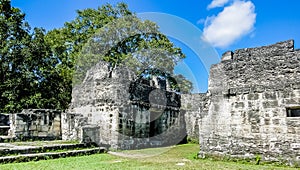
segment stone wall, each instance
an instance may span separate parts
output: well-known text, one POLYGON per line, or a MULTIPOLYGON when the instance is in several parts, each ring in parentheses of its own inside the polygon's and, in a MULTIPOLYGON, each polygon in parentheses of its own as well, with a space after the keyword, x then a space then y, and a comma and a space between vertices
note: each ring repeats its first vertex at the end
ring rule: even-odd
POLYGON ((87 121, 87 117, 85 117, 81 114, 77 113, 66 112, 61 114, 61 126, 62 136, 62 140, 82 140, 83 138, 83 134, 82 127, 84 127, 84 125, 88 124, 87 121))
POLYGON ((62 128, 63 134, 62 139, 70 139, 70 137, 81 140, 83 140, 83 128, 86 126, 99 126, 99 135, 100 137, 98 141, 93 141, 99 144, 106 144, 111 146, 117 148, 118 144, 118 134, 119 109, 127 104, 130 96, 128 91, 122 89, 128 89, 130 85, 129 81, 134 79, 127 70, 121 70, 115 69, 110 73, 109 63, 100 62, 88 71, 84 80, 83 83, 78 85, 73 88, 71 106, 69 112, 64 115, 63 118, 67 123, 62 128))
POLYGON ((62 128, 63 134, 62 138, 67 139, 74 138, 82 140, 86 134, 93 134, 98 133, 98 137, 90 136, 99 145, 104 144, 109 145, 113 148, 129 149, 159 146, 175 144, 177 138, 182 138, 186 135, 185 130, 183 113, 180 112, 180 95, 167 89, 168 83, 161 80, 157 77, 153 80, 140 79, 131 71, 123 67, 118 67, 111 71, 109 64, 105 62, 100 62, 88 71, 84 80, 82 83, 74 87, 72 94, 72 98, 71 107, 68 113, 64 114, 62 119, 64 123, 62 128), (95 128, 87 128, 92 126, 95 128), (90 130, 93 132, 88 132, 90 130))
POLYGON ((56 110, 40 109, 27 109, 29 110, 24 110, 20 113, 13 114, 9 114, 10 120, 10 126, 9 133, 8 135, 12 137, 23 138, 34 138, 57 139, 61 139, 61 112, 56 110))
POLYGON ((201 149, 200 156, 210 153, 223 155, 228 154, 233 156, 250 157, 257 155, 262 155, 264 160, 276 160, 274 161, 286 160, 290 162, 296 162, 300 160, 300 117, 289 117, 300 115, 298 111, 300 104, 300 50, 294 50, 294 42, 290 40, 272 45, 258 48, 248 48, 225 53, 220 63, 212 66, 210 71, 209 88, 210 97, 208 115, 202 118, 200 128, 200 141, 201 149))
POLYGON ((185 112, 185 120, 187 135, 190 140, 197 141, 199 140, 199 124, 202 118, 208 114, 208 102, 209 96, 205 93, 202 93, 198 94, 182 94, 181 97, 181 112, 185 112))

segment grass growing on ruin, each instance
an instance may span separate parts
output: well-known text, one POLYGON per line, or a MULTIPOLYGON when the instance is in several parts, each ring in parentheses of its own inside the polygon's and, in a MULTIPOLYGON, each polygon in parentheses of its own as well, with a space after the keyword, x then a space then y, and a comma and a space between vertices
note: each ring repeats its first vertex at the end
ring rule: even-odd
POLYGON ((50 160, 47 160, 35 162, 20 163, 8 164, 0 165, 0 170, 9 169, 69 169, 137 169, 197 169, 213 169, 211 170, 220 169, 248 169, 252 170, 271 169, 293 169, 295 168, 280 167, 276 167, 268 165, 263 166, 261 165, 246 164, 231 162, 215 161, 208 159, 195 159, 196 155, 199 150, 199 145, 195 144, 187 144, 185 145, 180 145, 172 147, 164 148, 157 148, 149 149, 138 151, 125 151, 120 154, 139 154, 143 155, 152 154, 156 152, 160 152, 161 154, 156 156, 150 157, 131 158, 119 156, 108 154, 99 154, 87 156, 73 157, 50 160))

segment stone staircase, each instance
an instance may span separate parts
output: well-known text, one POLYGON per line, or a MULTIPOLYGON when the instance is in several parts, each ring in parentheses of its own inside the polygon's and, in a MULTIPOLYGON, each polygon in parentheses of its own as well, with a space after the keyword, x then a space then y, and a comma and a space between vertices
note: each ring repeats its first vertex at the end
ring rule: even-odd
POLYGON ((61 158, 75 156, 79 156, 95 154, 100 153, 105 153, 107 152, 106 148, 102 147, 98 147, 94 145, 82 144, 55 144, 39 146, 21 146, 15 145, 12 143, 0 143, 0 163, 12 163, 23 162, 43 160, 61 158))

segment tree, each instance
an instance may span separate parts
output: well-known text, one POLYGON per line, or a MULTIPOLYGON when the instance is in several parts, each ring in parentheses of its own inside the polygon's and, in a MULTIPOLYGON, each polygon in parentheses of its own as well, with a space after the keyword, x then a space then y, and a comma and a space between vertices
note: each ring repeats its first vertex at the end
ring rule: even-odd
POLYGON ((56 70, 58 75, 61 80, 58 86, 62 88, 63 94, 61 94, 61 98, 63 98, 66 103, 60 108, 65 109, 69 107, 65 104, 71 101, 72 83, 73 76, 74 72, 75 62, 80 56, 80 53, 84 45, 93 34, 100 28, 117 18, 133 14, 128 10, 127 5, 123 3, 119 3, 115 8, 109 4, 102 6, 97 9, 92 9, 78 10, 76 18, 70 22, 66 22, 62 28, 50 30, 47 34, 45 40, 50 45, 52 53, 52 57, 56 58, 60 62, 56 66, 56 70))
MULTIPOLYGON (((97 41, 92 42, 103 33, 102 40, 108 40, 112 38, 106 35, 116 35, 117 31, 122 31, 136 25, 135 34, 128 34, 120 39, 113 44, 106 43, 108 48, 102 56, 104 60, 112 63, 112 68, 123 63, 130 63, 142 72, 144 71, 140 68, 146 64, 147 68, 157 68, 168 72, 172 71, 177 60, 186 57, 166 37, 158 31, 158 27, 153 23, 149 21, 141 21, 132 13, 128 9, 126 4, 120 3, 114 7, 108 4, 96 9, 88 9, 76 11, 78 15, 73 21, 65 23, 64 27, 52 30, 47 33, 41 28, 35 28, 31 30, 29 25, 25 20, 25 15, 17 8, 12 7, 9 0, 2 0, 0 3, 0 112, 18 112, 23 109, 30 108, 67 109, 71 100, 72 84, 72 79, 75 73, 75 69, 82 66, 82 61, 98 61, 89 56, 86 52, 88 45, 99 45, 97 41), (121 24, 128 24, 128 18, 136 24, 121 27, 121 24), (120 30, 112 27, 106 32, 102 30, 117 24, 120 30), (149 56, 163 56, 165 57, 154 59, 149 56), (170 64, 166 67, 165 62, 170 64)), ((95 62, 87 62, 84 64, 95 64, 95 62)))
POLYGON ((182 60, 185 56, 181 51, 181 49, 177 48, 170 42, 166 36, 159 32, 158 27, 156 24, 148 20, 142 21, 133 15, 127 16, 114 20, 98 30, 89 40, 83 48, 78 59, 76 61, 75 84, 83 81, 86 71, 96 64, 99 60, 103 60, 109 62, 111 71, 121 65, 125 66, 133 71, 138 75, 148 73, 148 77, 155 76, 159 76, 163 78, 170 79, 171 87, 175 87, 173 90, 186 93, 192 89, 192 84, 182 76, 173 75, 174 68, 178 61, 182 60))
POLYGON ((30 42, 30 36, 28 32, 29 28, 28 24, 24 20, 24 14, 22 14, 18 8, 11 8, 10 1, 4 0, 0 2, 0 59, 0 93, 1 105, 0 109, 5 112, 10 111, 18 110, 22 105, 15 102, 20 101, 20 94, 23 93, 22 87, 23 85, 22 69, 22 64, 24 60, 24 49, 27 48, 30 42))
POLYGON ((55 101, 59 101, 56 95, 58 94, 57 90, 57 86, 53 86, 52 82, 57 82, 59 79, 53 79, 55 76, 55 66, 59 62, 54 58, 52 58, 50 46, 44 41, 45 37, 45 30, 35 27, 31 34, 29 24, 24 19, 25 15, 17 8, 11 7, 10 1, 5 0, 0 3, 0 64, 0 112, 17 112, 27 108, 55 108, 60 105, 55 101))
MULTIPOLYGON (((116 66, 119 63, 124 63, 125 58, 127 63, 133 63, 142 65, 151 61, 156 61, 156 63, 152 63, 152 67, 161 65, 161 68, 167 68, 165 63, 169 63, 168 71, 173 70, 175 62, 156 60, 147 56, 156 51, 160 56, 162 53, 168 53, 169 59, 172 54, 176 59, 181 59, 185 57, 179 48, 175 48, 173 44, 162 34, 158 30, 157 25, 149 21, 142 22, 128 9, 127 5, 123 3, 120 3, 115 6, 109 4, 93 9, 77 10, 77 16, 74 20, 65 23, 64 27, 49 31, 46 36, 46 41, 50 44, 53 54, 60 62, 56 70, 58 71, 65 82, 63 86, 65 89, 66 96, 71 97, 72 79, 74 76, 76 80, 82 80, 84 77, 87 70, 97 62, 99 58, 91 56, 92 53, 99 55, 99 51, 89 52, 85 51, 90 47, 95 46, 99 47, 99 43, 102 43, 102 47, 104 47, 106 52, 101 59, 112 63, 112 68, 116 66), (136 34, 127 35, 122 32, 123 36, 122 39, 117 39, 113 45, 108 43, 112 39, 112 35, 117 35, 123 29, 133 27, 132 26, 137 25, 136 34), (142 60, 138 57, 144 56, 146 60, 142 63, 134 61, 132 59, 142 60), (123 25, 126 23, 136 23, 131 25, 123 25), (128 57, 131 55, 135 55, 137 57, 128 57), (91 42, 97 39, 98 41, 91 42)), ((67 98, 68 102, 72 98, 67 98)))
POLYGON ((77 17, 73 21, 65 23, 64 27, 57 29, 52 30, 47 33, 46 40, 51 46, 52 51, 54 56, 61 62, 62 67, 73 69, 75 61, 80 54, 83 46, 94 33, 100 28, 114 20, 114 19, 128 15, 132 15, 132 13, 128 10, 127 5, 123 3, 119 3, 115 8, 109 4, 102 6, 97 9, 93 9, 77 10, 77 17))

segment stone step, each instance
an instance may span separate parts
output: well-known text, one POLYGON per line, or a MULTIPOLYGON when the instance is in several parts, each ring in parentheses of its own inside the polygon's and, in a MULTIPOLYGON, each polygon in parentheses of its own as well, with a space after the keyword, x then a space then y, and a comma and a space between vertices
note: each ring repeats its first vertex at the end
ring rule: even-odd
POLYGON ((67 157, 87 155, 95 154, 100 153, 104 153, 106 152, 106 148, 102 147, 97 147, 99 148, 94 148, 78 150, 65 151, 61 152, 54 152, 38 153, 24 154, 9 156, 0 157, 0 163, 11 163, 24 162, 33 161, 44 160, 62 158, 67 157))
POLYGON ((51 151, 60 150, 71 150, 89 148, 93 148, 97 146, 92 144, 91 145, 83 144, 56 144, 40 146, 14 146, 13 148, 9 148, 10 144, 4 144, 4 148, 0 148, 0 155, 3 156, 9 155, 24 154, 42 153, 51 151), (7 145, 6 149, 5 147, 7 145))
POLYGON ((6 134, 7 135, 2 134, 2 136, 0 133, 0 142, 2 143, 6 143, 22 141, 30 141, 28 140, 35 141, 48 141, 61 140, 61 137, 49 136, 29 136, 17 137, 13 137, 6 134))

